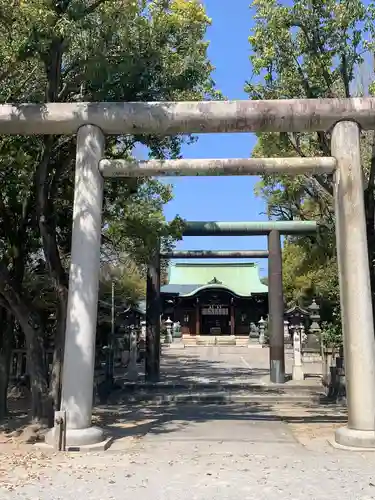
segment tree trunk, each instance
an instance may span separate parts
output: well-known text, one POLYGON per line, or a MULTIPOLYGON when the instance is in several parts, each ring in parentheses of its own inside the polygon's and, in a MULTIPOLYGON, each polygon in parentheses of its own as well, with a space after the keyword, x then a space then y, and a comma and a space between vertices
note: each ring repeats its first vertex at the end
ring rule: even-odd
POLYGON ((67 307, 67 297, 68 293, 66 287, 60 287, 58 298, 58 302, 56 318, 56 328, 54 346, 53 363, 50 380, 50 394, 53 401, 54 409, 57 410, 60 408, 61 400, 61 395, 62 373, 64 352, 65 340, 65 331, 67 307))
POLYGON ((45 139, 45 150, 42 160, 38 166, 36 175, 37 183, 37 212, 39 229, 42 241, 43 251, 48 268, 49 274, 53 281, 57 299, 56 318, 56 329, 54 343, 54 351, 52 368, 49 389, 49 394, 55 410, 60 409, 62 367, 65 335, 65 324, 67 304, 68 288, 68 277, 62 263, 57 239, 56 224, 54 210, 53 197, 49 199, 49 193, 48 188, 51 183, 49 179, 50 174, 49 163, 54 140, 52 136, 45 139))
POLYGON ((375 196, 374 192, 375 188, 375 131, 372 138, 372 148, 371 161, 368 184, 364 194, 365 204, 367 239, 369 259, 370 282, 371 284, 372 298, 373 314, 375 320, 375 269, 374 265, 375 253, 375 196))
POLYGON ((20 307, 16 307, 17 318, 24 333, 26 341, 27 355, 28 373, 30 377, 30 385, 32 400, 31 414, 33 422, 38 422, 52 426, 53 424, 53 408, 51 399, 49 393, 47 368, 43 342, 43 338, 41 330, 36 326, 32 324, 32 316, 28 310, 24 310, 20 307))
POLYGON ((366 217, 367 240, 369 259, 370 275, 372 292, 373 298, 375 291, 375 278, 374 267, 375 245, 375 216, 373 202, 370 197, 373 197, 373 193, 365 193, 366 195, 365 201, 366 217))
POLYGON ((372 296, 372 304, 374 320, 375 322, 375 269, 374 265, 375 253, 375 243, 374 226, 375 222, 374 220, 374 216, 366 217, 367 233, 367 242, 369 258, 369 268, 370 280, 372 296))
POLYGON ((43 345, 41 335, 37 334, 30 326, 22 329, 27 337, 28 351, 28 369, 30 377, 30 384, 32 399, 32 417, 33 421, 38 421, 42 423, 46 423, 51 427, 53 423, 53 411, 52 402, 49 396, 48 377, 43 345), (27 328, 30 331, 26 334, 27 328))
POLYGON ((0 420, 7 415, 7 394, 8 390, 10 366, 12 345, 13 343, 13 333, 14 321, 12 315, 4 308, 0 306, 0 420))
POLYGON ((0 262, 0 291, 10 310, 22 329, 26 340, 28 369, 30 378, 30 384, 32 399, 32 417, 34 421, 51 424, 53 423, 53 409, 49 393, 47 372, 43 341, 43 333, 40 327, 41 322, 38 319, 37 313, 33 311, 24 295, 17 285, 11 277, 5 265, 0 262))

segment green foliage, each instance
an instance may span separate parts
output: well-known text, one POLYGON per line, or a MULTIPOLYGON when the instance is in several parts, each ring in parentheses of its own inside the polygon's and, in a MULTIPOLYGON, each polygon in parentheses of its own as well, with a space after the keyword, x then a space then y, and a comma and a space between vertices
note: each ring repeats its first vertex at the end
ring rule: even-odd
MULTIPOLYGON (((207 45, 203 35, 210 22, 201 3, 195 0, 142 0, 130 2, 126 0, 68 0, 53 2, 46 0, 8 1, 0 0, 0 25, 4 35, 0 43, 0 102, 19 102, 133 101, 201 100, 220 97, 211 78, 212 67, 207 58, 207 45)), ((34 260, 42 259, 56 289, 67 284, 66 273, 70 249, 75 150, 75 137, 2 137, 0 144, 0 180, 2 187, 0 198, 0 260, 3 272, 0 276, 0 292, 9 306, 15 311, 14 297, 4 293, 11 283, 20 293, 26 270, 30 278, 34 272, 34 260)), ((129 256, 136 265, 133 269, 137 281, 156 239, 161 236, 165 245, 170 245, 179 234, 180 219, 166 225, 162 206, 172 198, 171 187, 157 181, 139 178, 127 181, 106 181, 103 217, 103 244, 112 256, 122 254, 129 256)), ((182 143, 193 139, 184 137, 125 136, 118 138, 107 138, 107 154, 113 157, 130 157, 135 144, 140 142, 149 148, 151 158, 179 157, 182 143)), ((17 297, 30 296, 31 291, 27 285, 17 297)), ((133 291, 138 294, 138 283, 133 291)))
MULTIPOLYGON (((255 10, 255 24, 249 39, 252 50, 251 60, 253 71, 252 77, 245 87, 251 99, 323 98, 360 96, 367 92, 369 72, 368 67, 369 55, 373 48, 374 22, 374 4, 367 5, 359 0, 319 0, 314 2, 299 0, 292 3, 275 0, 254 0, 252 6, 255 10)), ((281 220, 316 219, 324 228, 316 238, 288 238, 284 251, 284 282, 287 299, 303 302, 317 294, 325 304, 330 306, 330 331, 340 333, 339 318, 332 323, 332 312, 339 299, 334 231, 333 180, 331 175, 299 176, 263 176, 255 191, 266 201, 268 217, 281 220)), ((302 133, 259 133, 253 157, 330 156, 330 132, 302 133)), ((363 168, 369 182, 366 192, 368 227, 373 227, 374 205, 373 172, 374 166, 371 153, 373 133, 362 135, 363 168)))
MULTIPOLYGON (((211 78, 212 67, 207 58, 207 43, 203 37, 210 22, 200 0, 0 0, 0 27, 3 35, 0 41, 0 102, 20 104, 24 102, 145 101, 198 100, 220 97, 211 78)), ((55 407, 59 407, 59 383, 63 351, 73 204, 75 151, 75 137, 31 137, 3 136, 0 142, 0 305, 10 311, 24 332, 29 349, 35 418, 53 414, 47 408, 50 404, 43 351, 46 331, 53 330, 55 351, 51 382, 51 393, 55 407)), ((144 294, 144 266, 157 239, 161 236, 165 245, 171 245, 179 233, 180 219, 167 224, 163 216, 163 205, 171 199, 171 187, 154 180, 140 179, 106 182, 103 212, 103 262, 117 270, 115 287, 123 293, 123 300, 133 302, 144 294)), ((147 147, 152 158, 178 158, 183 143, 193 141, 191 137, 127 136, 106 139, 106 156, 131 158, 135 144, 141 143, 147 147)), ((103 280, 100 292, 103 297, 108 293, 108 282, 103 280)))
POLYGON ((248 82, 247 89, 252 99, 267 98, 302 98, 351 96, 350 84, 354 81, 355 73, 364 60, 364 50, 369 48, 368 35, 372 34, 372 9, 359 0, 319 0, 313 3, 306 0, 294 1, 292 5, 275 0, 255 0, 252 5, 256 10, 255 25, 249 40, 254 53, 251 57, 254 75, 262 78, 260 83, 248 82))
POLYGON ((337 266, 336 257, 329 258, 324 253, 324 248, 318 246, 314 241, 310 241, 306 239, 299 238, 294 241, 287 241, 284 246, 283 255, 283 278, 285 295, 288 302, 297 302, 303 304, 310 303, 313 297, 320 297, 325 299, 330 302, 335 303, 339 300, 339 292, 337 266))
POLYGON ((341 322, 339 318, 336 322, 322 322, 322 339, 325 346, 332 347, 340 347, 342 344, 342 331, 341 322))
POLYGON ((112 282, 114 283, 115 299, 116 304, 123 304, 125 309, 130 305, 136 305, 145 295, 145 282, 137 264, 130 258, 123 255, 112 263, 108 262, 103 264, 101 268, 100 279, 99 296, 100 300, 110 303, 112 296, 112 282))
MULTIPOLYGON (((359 93, 357 76, 366 68, 364 53, 373 47, 367 40, 373 36, 373 7, 367 7, 359 0, 309 2, 305 0, 295 1, 292 5, 274 0, 255 0, 252 5, 255 10, 255 25, 249 38, 253 53, 251 57, 253 76, 245 87, 251 99, 275 99, 331 97, 350 97, 359 93)), ((310 176, 291 176, 265 177, 258 187, 258 193, 266 197, 270 216, 281 218, 306 218, 305 207, 320 217, 332 220, 332 176, 310 176)), ((288 134, 260 134, 253 156, 321 156, 330 154, 330 133, 297 133, 288 134)))

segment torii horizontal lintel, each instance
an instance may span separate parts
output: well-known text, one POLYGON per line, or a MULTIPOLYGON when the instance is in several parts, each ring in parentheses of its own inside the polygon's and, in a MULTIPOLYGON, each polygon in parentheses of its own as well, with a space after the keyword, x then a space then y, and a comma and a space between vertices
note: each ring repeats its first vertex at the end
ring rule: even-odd
POLYGON ((338 121, 356 121, 363 130, 375 130, 375 98, 369 97, 343 99, 300 99, 174 102, 117 102, 35 103, 6 104, 0 105, 0 135, 67 135, 76 134, 79 128, 85 125, 92 125, 101 129, 104 134, 113 135, 146 135, 169 136, 180 134, 203 133, 296 132, 329 131, 338 121))
POLYGON ((188 221, 184 223, 183 236, 245 236, 266 235, 273 231, 277 231, 282 235, 305 234, 314 234, 319 228, 317 221, 277 221, 243 222, 202 221, 188 221))
POLYGON ((217 259, 228 258, 232 259, 251 258, 268 258, 269 254, 268 250, 226 250, 222 251, 200 250, 192 250, 182 251, 174 250, 176 251, 164 252, 160 252, 160 257, 164 259, 193 259, 208 258, 217 259))
POLYGON ((104 178, 150 177, 155 176, 161 177, 170 176, 237 176, 250 175, 257 176, 277 174, 296 175, 307 174, 311 175, 330 174, 335 170, 336 160, 332 157, 316 157, 312 158, 287 157, 283 158, 238 158, 216 159, 188 159, 166 160, 131 161, 116 159, 104 159, 100 161, 99 168, 104 178))

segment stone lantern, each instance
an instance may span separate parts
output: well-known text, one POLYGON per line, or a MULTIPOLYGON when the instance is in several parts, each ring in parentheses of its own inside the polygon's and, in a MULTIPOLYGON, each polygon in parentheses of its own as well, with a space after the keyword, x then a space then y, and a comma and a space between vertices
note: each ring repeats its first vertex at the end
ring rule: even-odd
POLYGON ((288 321, 288 326, 293 333, 297 329, 301 337, 301 343, 305 344, 306 340, 305 329, 305 325, 308 320, 310 316, 309 311, 296 304, 285 312, 285 320, 288 321))
POLYGON ((267 321, 263 319, 263 317, 262 316, 258 323, 259 327, 259 343, 261 344, 265 344, 266 339, 265 338, 265 333, 267 321))
POLYGON ((289 328, 290 321, 289 323, 288 319, 284 319, 284 340, 285 344, 288 344, 292 342, 291 336, 289 328))
POLYGON ((320 308, 315 299, 314 298, 311 304, 308 308, 311 324, 310 323, 308 338, 308 346, 311 348, 320 348, 320 339, 321 329, 319 324, 320 318, 320 308))
POLYGON ((164 343, 166 344, 170 344, 173 342, 172 331, 172 327, 173 323, 169 316, 165 322, 166 332, 165 340, 164 343))
POLYGON ((146 340, 146 321, 142 320, 140 323, 141 331, 140 335, 140 339, 145 342, 146 340))
POLYGON ((138 354, 137 343, 137 334, 134 325, 130 325, 130 333, 129 358, 129 362, 127 376, 128 379, 133 381, 137 380, 138 376, 137 361, 138 354))

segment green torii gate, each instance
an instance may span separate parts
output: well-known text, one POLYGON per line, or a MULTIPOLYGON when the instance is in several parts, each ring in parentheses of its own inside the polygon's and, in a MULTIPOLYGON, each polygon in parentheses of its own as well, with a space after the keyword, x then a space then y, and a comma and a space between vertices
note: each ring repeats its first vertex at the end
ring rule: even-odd
POLYGON ((246 256, 255 257, 268 257, 268 294, 270 325, 270 378, 272 383, 285 383, 284 321, 284 307, 282 273, 282 253, 280 236, 294 234, 312 234, 317 232, 317 223, 313 221, 284 221, 250 222, 185 221, 183 236, 245 236, 266 235, 268 239, 268 251, 264 252, 260 251, 207 252, 172 252, 164 254, 155 250, 154 257, 148 267, 148 279, 146 309, 147 333, 145 374, 146 380, 153 381, 159 380, 160 372, 160 316, 161 312, 160 289, 160 258, 184 258, 189 257, 212 258, 213 254, 217 259, 226 256, 232 258, 238 258, 246 256))

